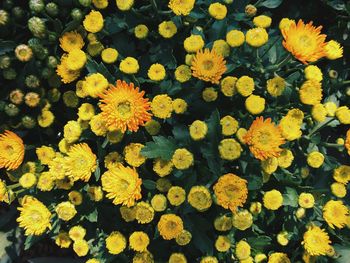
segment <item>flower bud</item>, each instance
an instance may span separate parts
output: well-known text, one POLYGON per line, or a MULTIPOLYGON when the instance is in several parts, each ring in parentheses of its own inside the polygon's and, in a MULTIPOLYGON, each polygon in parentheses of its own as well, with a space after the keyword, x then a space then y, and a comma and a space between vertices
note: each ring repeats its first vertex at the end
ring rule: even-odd
POLYGON ((250 4, 246 6, 245 9, 245 14, 249 17, 253 17, 255 16, 257 12, 257 8, 253 5, 250 4))
POLYGON ((58 6, 56 3, 52 2, 48 3, 47 2, 45 9, 46 11, 49 15, 54 17, 58 15, 59 11, 58 6))
POLYGON ((25 13, 22 7, 18 6, 17 6, 13 8, 12 11, 12 15, 14 19, 19 20, 23 19, 23 18, 25 14, 25 13))
POLYGON ((17 75, 16 71, 12 68, 8 68, 8 69, 3 70, 3 77, 7 80, 14 80, 17 76, 17 75))
POLYGON ((9 99, 12 103, 18 105, 22 103, 23 101, 24 96, 23 92, 19 89, 15 89, 10 92, 9 99))
POLYGON ((53 69, 49 68, 44 68, 41 73, 42 78, 47 79, 53 74, 53 69))
POLYGON ((31 129, 35 127, 36 125, 36 120, 32 117, 27 115, 22 117, 21 122, 24 127, 28 129, 31 129))
POLYGON ((345 144, 345 140, 342 138, 338 138, 336 141, 337 144, 340 145, 344 145, 345 144))
POLYGON ((3 7, 8 10, 12 9, 14 4, 13 0, 4 0, 6 1, 2 1, 3 7))
POLYGON ((49 89, 47 97, 49 101, 53 102, 57 102, 60 98, 61 94, 59 90, 56 88, 54 88, 50 90, 49 89))
POLYGON ((38 105, 40 101, 40 97, 38 93, 32 92, 30 92, 25 95, 25 104, 30 107, 34 107, 38 106, 38 105))
POLYGON ((302 219, 305 215, 305 209, 303 208, 298 208, 295 214, 298 219, 302 219))
POLYGON ((53 69, 57 67, 58 63, 58 62, 57 58, 53 56, 49 56, 47 60, 47 66, 53 69))
POLYGON ((4 10, 0 10, 0 26, 4 26, 7 25, 8 21, 9 21, 9 17, 8 12, 4 10))
POLYGON ((77 8, 74 8, 71 12, 71 16, 73 20, 78 21, 82 20, 83 16, 83 14, 81 10, 77 8))
POLYGON ((11 64, 11 60, 9 56, 5 55, 1 56, 0 57, 0 69, 4 69, 9 68, 11 64))
POLYGON ((346 95, 349 96, 350 96, 350 87, 347 87, 346 91, 346 95))
POLYGON ((48 37, 49 41, 52 43, 56 42, 58 37, 57 38, 57 34, 54 32, 49 32, 48 37))
POLYGON ((28 27, 32 34, 36 37, 40 38, 44 38, 46 35, 46 27, 44 22, 41 18, 37 17, 33 16, 35 17, 31 17, 28 21, 28 27))
POLYGON ((18 45, 15 50, 15 54, 18 60, 23 62, 27 62, 28 61, 32 58, 33 54, 32 49, 28 46, 24 44, 20 44, 22 45, 18 45))
POLYGON ((30 10, 36 13, 39 13, 43 11, 45 7, 44 1, 42 0, 29 0, 29 6, 30 10))
POLYGON ((334 79, 338 77, 338 72, 335 70, 330 70, 328 73, 330 78, 333 78, 334 79))
POLYGON ((40 86, 40 81, 38 77, 34 75, 28 75, 25 79, 25 85, 29 88, 36 88, 40 86))
POLYGON ((91 5, 91 0, 79 0, 79 4, 85 7, 87 7, 91 5))
POLYGON ((7 115, 11 117, 18 115, 18 114, 20 110, 15 104, 11 103, 10 103, 6 105, 5 106, 4 110, 7 115))

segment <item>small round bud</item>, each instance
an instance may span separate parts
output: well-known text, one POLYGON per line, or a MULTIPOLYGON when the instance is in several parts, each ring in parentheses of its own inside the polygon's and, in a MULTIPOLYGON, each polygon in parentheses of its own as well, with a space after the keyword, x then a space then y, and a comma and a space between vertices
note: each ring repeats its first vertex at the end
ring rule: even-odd
POLYGON ((8 10, 12 9, 14 4, 13 0, 6 0, 1 2, 3 2, 3 7, 8 10))
POLYGON ((347 87, 346 90, 346 95, 349 96, 350 96, 350 87, 347 87))
POLYGON ((25 104, 30 107, 34 107, 38 106, 38 105, 40 101, 40 97, 38 93, 32 92, 30 92, 25 95, 25 104))
POLYGON ((60 99, 61 95, 60 91, 56 88, 52 88, 54 89, 49 90, 47 96, 48 100, 52 102, 56 102, 60 99))
POLYGON ((29 0, 29 6, 30 10, 31 10, 36 13, 39 13, 43 11, 45 7, 44 1, 42 0, 29 0))
POLYGON ((4 26, 7 25, 8 21, 9 21, 9 17, 8 12, 4 10, 0 10, 0 26, 4 26))
POLYGON ((305 215, 305 209, 303 208, 298 208, 295 214, 298 219, 302 219, 305 215))
POLYGON ((32 34, 36 37, 40 38, 44 38, 46 35, 46 27, 44 22, 41 18, 37 17, 33 16, 35 17, 31 17, 28 21, 28 27, 32 34))
POLYGON ((15 54, 18 60, 23 62, 27 62, 28 61, 32 58, 33 54, 32 49, 28 46, 24 44, 20 44, 22 45, 18 45, 15 50, 15 54))
POLYGON ((18 114, 20 110, 15 104, 11 103, 10 103, 6 105, 5 104, 4 110, 7 115, 11 117, 18 115, 18 114))
POLYGON ((36 125, 36 120, 32 117, 27 115, 22 117, 21 122, 24 127, 28 129, 31 129, 35 127, 36 125))
POLYGON ((329 72, 329 77, 333 79, 336 79, 338 76, 338 72, 335 70, 329 70, 328 74, 329 72))
POLYGON ((45 9, 46 11, 49 15, 54 17, 58 15, 59 11, 58 6, 56 3, 52 2, 51 2, 47 4, 46 5, 45 9))
POLYGON ((79 0, 79 4, 85 7, 89 7, 91 4, 91 0, 79 0))
POLYGON ((245 9, 245 14, 249 17, 253 17, 255 16, 257 12, 257 8, 253 5, 250 4, 246 6, 245 9))
POLYGON ((83 14, 81 10, 77 8, 74 8, 71 12, 71 16, 73 20, 79 21, 82 20, 83 16, 83 14))
POLYGON ((54 69, 55 68, 57 67, 58 63, 58 62, 57 58, 53 56, 49 56, 47 60, 47 66, 54 69))
POLYGON ((51 32, 48 34, 48 38, 51 43, 53 43, 58 40, 56 39, 58 38, 56 33, 55 32, 51 32))
POLYGON ((12 9, 12 14, 14 18, 14 19, 19 20, 23 19, 23 18, 25 14, 24 9, 19 6, 17 6, 12 9))
POLYGON ((47 79, 53 74, 53 69, 49 68, 44 68, 41 73, 42 78, 47 79))
POLYGON ((9 68, 11 64, 11 60, 9 56, 5 55, 1 56, 0 57, 0 69, 4 69, 9 68))
POLYGON ((336 141, 337 144, 340 145, 344 145, 345 144, 345 140, 342 138, 338 138, 336 141))
POLYGON ((25 79, 25 85, 29 88, 36 88, 40 86, 40 81, 38 77, 34 75, 28 75, 25 79))
POLYGON ((15 89, 10 92, 9 99, 11 102, 17 105, 21 104, 23 101, 24 96, 23 92, 19 89, 15 89))

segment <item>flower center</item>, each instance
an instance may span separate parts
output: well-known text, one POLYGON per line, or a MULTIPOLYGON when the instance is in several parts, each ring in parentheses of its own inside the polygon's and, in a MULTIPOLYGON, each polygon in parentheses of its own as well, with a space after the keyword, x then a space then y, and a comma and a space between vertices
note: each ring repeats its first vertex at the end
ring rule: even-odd
POLYGON ((15 148, 14 150, 13 146, 9 145, 7 145, 5 149, 6 149, 8 155, 13 155, 15 152, 15 148))
POLYGON ((259 142, 262 144, 268 144, 271 139, 271 134, 267 131, 262 131, 261 133, 260 131, 259 138, 259 142))
POLYGON ((211 70, 214 66, 214 64, 212 60, 204 60, 202 64, 204 69, 207 70, 211 70))
POLYGON ((35 210, 33 211, 32 212, 29 217, 30 219, 30 221, 35 222, 40 222, 42 220, 42 216, 41 213, 35 210))
POLYGON ((117 110, 119 114, 126 117, 130 115, 131 111, 131 107, 130 102, 126 101, 122 102, 121 102, 117 104, 117 110))
POLYGON ((238 189, 234 186, 232 185, 228 185, 224 187, 224 191, 226 196, 230 199, 234 197, 235 193, 237 190, 238 189))

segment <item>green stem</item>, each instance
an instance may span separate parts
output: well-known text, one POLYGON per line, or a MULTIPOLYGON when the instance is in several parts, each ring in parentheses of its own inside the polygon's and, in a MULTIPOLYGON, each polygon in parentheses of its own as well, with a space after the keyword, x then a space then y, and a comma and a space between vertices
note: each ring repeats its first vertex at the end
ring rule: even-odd
POLYGON ((332 118, 327 121, 322 123, 321 123, 317 125, 310 131, 308 135, 305 136, 305 138, 310 139, 312 135, 324 127, 328 124, 335 120, 336 119, 332 118))
POLYGON ((276 39, 269 47, 261 56, 262 59, 268 52, 277 42, 279 40, 281 40, 281 37, 280 37, 276 38, 276 39))
POLYGON ((7 189, 13 190, 14 189, 20 187, 20 184, 19 183, 15 183, 17 184, 7 185, 7 189))
POLYGON ((154 10, 158 12, 158 10, 157 5, 155 0, 150 0, 150 4, 151 4, 154 10))
POLYGON ((140 87, 140 83, 139 82, 134 74, 131 75, 133 80, 138 87, 140 87))
POLYGON ((268 70, 276 70, 280 68, 289 63, 289 62, 292 58, 292 55, 289 53, 282 61, 277 64, 273 66, 265 68, 268 70))
POLYGON ((341 148, 345 146, 343 145, 342 145, 334 143, 325 143, 321 142, 320 144, 327 147, 334 148, 341 148))

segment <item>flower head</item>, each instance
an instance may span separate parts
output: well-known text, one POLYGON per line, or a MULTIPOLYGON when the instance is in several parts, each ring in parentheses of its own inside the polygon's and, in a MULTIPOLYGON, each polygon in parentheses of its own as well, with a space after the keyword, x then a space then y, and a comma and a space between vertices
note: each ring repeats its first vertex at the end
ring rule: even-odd
POLYGON ((170 0, 168 6, 176 15, 185 15, 185 16, 189 15, 189 14, 193 8, 195 3, 195 0, 170 0))
POLYGON ((150 108, 150 103, 144 97, 145 91, 139 92, 139 88, 134 88, 134 83, 127 84, 126 82, 118 80, 116 86, 112 86, 101 95, 100 104, 103 119, 106 121, 107 127, 111 130, 120 130, 124 133, 126 130, 137 131, 140 126, 144 126, 146 122, 151 119, 151 114, 148 112, 150 108))
POLYGON ((330 227, 334 229, 336 227, 341 229, 341 228, 345 227, 349 213, 348 208, 344 205, 342 201, 338 201, 330 200, 324 205, 323 210, 323 217, 330 227))
POLYGON ((326 255, 328 249, 329 249, 331 241, 328 235, 325 231, 325 230, 317 226, 311 226, 304 234, 303 240, 302 243, 304 247, 308 254, 312 255, 310 256, 315 256, 326 255))
POLYGON ((183 222, 181 218, 178 216, 174 214, 163 214, 160 218, 160 219, 157 226, 160 234, 165 240, 168 240, 176 238, 184 230, 183 226, 183 222))
POLYGON ((13 132, 11 131, 6 130, 4 133, 0 134, 0 168, 5 168, 8 170, 14 170, 16 169, 22 164, 24 156, 25 151, 23 142, 21 138, 13 132))

